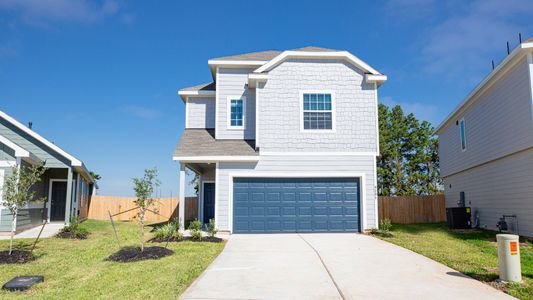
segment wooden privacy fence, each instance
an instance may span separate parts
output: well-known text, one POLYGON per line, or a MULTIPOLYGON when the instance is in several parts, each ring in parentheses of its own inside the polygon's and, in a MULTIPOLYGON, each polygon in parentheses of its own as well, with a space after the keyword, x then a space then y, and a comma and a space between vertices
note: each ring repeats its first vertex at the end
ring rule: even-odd
POLYGON ((435 195, 433 196, 410 196, 388 197, 382 196, 378 197, 378 212, 379 220, 386 218, 390 219, 392 223, 404 224, 423 223, 446 222, 445 199, 444 195, 435 195))
MULTIPOLYGON (((105 220, 109 220, 109 215, 108 211, 110 211, 114 220, 125 221, 130 221, 135 219, 138 211, 137 207, 134 202, 136 198, 131 197, 103 196, 97 195, 92 197, 89 206, 88 219, 105 220)), ((178 216, 178 210, 179 202, 178 198, 159 198, 151 209, 159 213, 147 212, 145 217, 146 221, 152 223, 165 222, 178 216)), ((198 204, 197 197, 186 197, 185 205, 185 222, 196 219, 198 214, 198 204)))

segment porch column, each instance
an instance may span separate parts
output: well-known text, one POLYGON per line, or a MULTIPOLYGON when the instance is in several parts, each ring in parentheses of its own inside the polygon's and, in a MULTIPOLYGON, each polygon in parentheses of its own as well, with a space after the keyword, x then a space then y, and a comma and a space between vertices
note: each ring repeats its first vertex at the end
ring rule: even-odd
POLYGON ((66 200, 65 198, 66 203, 65 210, 65 224, 69 226, 71 219, 71 214, 72 194, 73 173, 71 168, 68 168, 67 183, 66 200))
POLYGON ((185 213, 185 192, 186 171, 185 173, 186 168, 185 164, 181 163, 180 162, 179 183, 179 198, 178 215, 180 224, 185 230, 184 226, 185 222, 184 223, 185 213))

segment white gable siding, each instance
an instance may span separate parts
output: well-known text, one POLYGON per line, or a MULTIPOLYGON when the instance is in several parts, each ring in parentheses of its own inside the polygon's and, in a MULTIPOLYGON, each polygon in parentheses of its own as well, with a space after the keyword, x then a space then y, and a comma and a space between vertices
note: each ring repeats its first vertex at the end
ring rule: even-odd
POLYGON ((533 237, 533 149, 529 149, 475 168, 444 178, 446 207, 456 207, 461 190, 465 192, 466 206, 472 207, 472 212, 478 212, 481 227, 496 230, 496 223, 503 214, 517 214, 520 234, 526 236, 533 237))
POLYGON ((269 80, 258 88, 259 108, 259 138, 258 147, 264 152, 377 152, 376 111, 376 92, 373 84, 369 84, 364 81, 364 75, 361 71, 345 61, 339 60, 313 60, 293 59, 284 62, 269 72, 269 80), (335 108, 336 124, 335 132, 326 132, 317 133, 301 132, 300 125, 301 114, 300 101, 300 92, 306 90, 327 90, 335 93, 335 108))
POLYGON ((448 125, 439 136, 439 151, 441 166, 441 173, 444 177, 474 166, 512 153, 533 146, 532 101, 530 82, 529 68, 525 57, 507 73, 494 84, 480 95, 477 101, 448 125), (459 126, 455 123, 463 117, 465 121, 466 135, 466 151, 461 151, 459 126))
POLYGON ((195 97, 188 97, 186 104, 187 121, 186 128, 208 128, 210 129, 215 128, 215 98, 195 97))
POLYGON ((321 172, 325 174, 332 173, 361 173, 365 175, 365 190, 361 191, 362 199, 366 203, 361 207, 365 207, 366 228, 363 229, 373 228, 377 226, 376 213, 376 206, 375 161, 373 156, 265 156, 261 156, 260 162, 254 163, 219 163, 216 173, 217 190, 216 199, 216 212, 217 224, 221 230, 230 230, 229 226, 230 212, 230 179, 229 174, 233 172, 254 171, 260 172, 287 173, 295 172, 304 173, 321 172))
POLYGON ((217 90, 217 112, 216 139, 242 139, 251 140, 255 139, 255 89, 250 89, 247 87, 248 79, 248 74, 253 72, 254 69, 245 68, 241 69, 223 68, 218 68, 216 88, 217 90), (242 96, 246 97, 244 117, 245 118, 244 129, 228 129, 228 111, 227 102, 229 96, 242 96))

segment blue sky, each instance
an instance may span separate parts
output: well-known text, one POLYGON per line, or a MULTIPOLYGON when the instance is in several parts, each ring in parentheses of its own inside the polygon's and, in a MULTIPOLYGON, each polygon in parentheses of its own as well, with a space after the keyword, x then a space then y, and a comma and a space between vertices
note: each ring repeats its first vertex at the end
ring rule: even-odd
POLYGON ((283 50, 311 45, 348 50, 388 76, 390 80, 379 89, 379 101, 386 104, 400 104, 406 110, 437 125, 490 70, 491 60, 500 61, 506 54, 506 41, 517 44, 519 31, 525 38, 533 36, 533 2, 514 0, 442 1, 418 0, 362 1, 159 1, 149 1, 1 0, 0 5, 0 109, 24 123, 32 120, 35 130, 86 163, 88 167, 102 176, 100 193, 106 195, 132 195, 131 178, 142 174, 144 168, 156 166, 160 170, 161 196, 177 195, 178 191, 178 165, 171 160, 171 155, 184 127, 184 106, 177 95, 177 89, 212 80, 206 63, 209 58, 270 49, 283 50))

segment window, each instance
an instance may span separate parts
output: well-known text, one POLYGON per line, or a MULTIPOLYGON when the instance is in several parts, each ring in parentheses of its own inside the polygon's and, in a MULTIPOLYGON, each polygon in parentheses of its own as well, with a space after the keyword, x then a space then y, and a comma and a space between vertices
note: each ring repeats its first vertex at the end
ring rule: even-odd
POLYGON ((333 98, 332 93, 303 93, 302 109, 303 113, 302 117, 303 125, 303 130, 333 130, 334 117, 333 114, 333 98))
POLYGON ((459 123, 460 129, 460 134, 461 150, 464 151, 466 150, 466 138, 465 127, 465 123, 464 119, 461 119, 459 123))
POLYGON ((244 121, 245 101, 245 97, 228 97, 228 128, 240 129, 244 128, 244 121))

